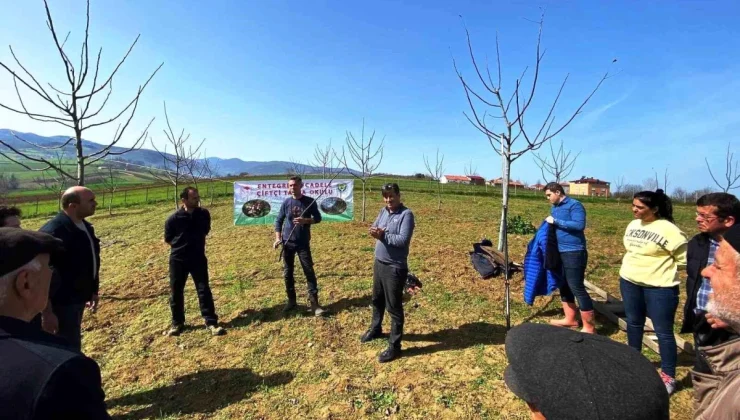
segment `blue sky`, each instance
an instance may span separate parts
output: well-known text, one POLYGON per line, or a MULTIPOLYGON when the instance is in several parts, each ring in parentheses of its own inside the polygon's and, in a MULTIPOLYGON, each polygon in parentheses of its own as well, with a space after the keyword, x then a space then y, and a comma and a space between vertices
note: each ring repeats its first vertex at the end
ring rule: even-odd
MULTIPOLYGON (((462 115, 469 108, 451 62, 455 56, 464 75, 473 81, 474 74, 467 54, 463 22, 469 28, 479 60, 495 60, 495 31, 499 31, 505 92, 509 92, 522 70, 533 63, 537 26, 526 19, 537 20, 542 5, 547 10, 542 44, 547 50, 529 123, 537 125, 565 75, 571 74, 556 114, 562 121, 574 110, 607 69, 617 74, 606 82, 574 123, 560 135, 567 148, 582 152, 570 179, 584 175, 613 181, 621 175, 634 184, 668 168, 672 185, 693 189, 711 185, 703 157, 721 165, 728 142, 740 152, 740 50, 740 3, 733 1, 628 1, 610 2, 588 1, 379 1, 371 2, 269 1, 208 1, 92 0, 91 48, 103 47, 102 69, 111 69, 139 32, 142 37, 116 80, 110 111, 130 98, 137 86, 163 61, 165 65, 144 94, 128 137, 132 139, 151 117, 156 117, 151 134, 158 146, 164 145, 162 103, 166 100, 172 124, 191 133, 194 139, 206 138, 208 155, 256 160, 310 159, 315 145, 343 144, 346 130, 358 133, 364 117, 367 130, 375 129, 379 138, 385 135, 386 151, 380 171, 409 174, 424 171, 422 153, 433 155, 438 147, 445 156, 446 173, 460 173, 471 160, 479 173, 489 178, 500 176, 500 160, 487 141, 462 115)), ((0 61, 13 63, 6 44, 11 44, 22 62, 40 79, 63 85, 63 68, 47 30, 42 1, 2 1, 4 25, 0 26, 0 61)), ((71 29, 69 54, 77 57, 84 27, 84 0, 49 0, 56 26, 63 33, 71 29)), ((0 126, 47 135, 66 134, 63 128, 0 111, 0 126)), ((542 178, 530 154, 514 162, 512 177, 534 182, 542 178)), ((16 104, 11 78, 0 72, 0 98, 16 104)), ((88 131, 87 139, 104 142, 111 137, 115 126, 88 131)))

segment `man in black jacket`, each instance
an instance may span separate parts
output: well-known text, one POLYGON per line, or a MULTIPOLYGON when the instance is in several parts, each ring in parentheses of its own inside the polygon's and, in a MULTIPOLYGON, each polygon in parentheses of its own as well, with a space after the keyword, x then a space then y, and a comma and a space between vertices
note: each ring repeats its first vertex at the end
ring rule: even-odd
MULTIPOLYGON (((701 272, 707 266, 712 264, 719 240, 724 233, 740 220, 740 202, 735 196, 725 193, 709 193, 697 199, 696 221, 700 232, 689 241, 687 255, 687 282, 686 286, 687 296, 684 311, 682 333, 693 332, 695 347, 713 346, 718 345, 738 336, 736 331, 720 323, 712 327, 706 318, 709 296, 712 292, 712 287, 708 279, 702 277, 701 272)), ((703 373, 710 373, 709 367, 701 354, 697 352, 694 370, 703 373)))
POLYGON ((67 189, 62 196, 62 210, 39 230, 62 240, 66 250, 64 256, 55 258, 51 262, 54 268, 54 276, 49 296, 50 304, 42 314, 42 319, 45 331, 52 331, 58 320, 57 334, 67 340, 72 348, 81 350, 81 324, 85 307, 93 311, 97 311, 99 297, 100 241, 95 235, 94 227, 84 219, 95 213, 96 205, 95 194, 88 188, 78 186, 67 189))
POLYGON ((0 419, 109 419, 106 409, 99 368, 96 363, 79 352, 67 346, 65 340, 42 331, 28 322, 47 305, 52 272, 49 262, 64 253, 62 241, 44 233, 0 227, 0 419))
POLYGON ((188 275, 192 275, 197 292, 201 313, 205 321, 207 329, 214 335, 223 335, 227 331, 222 327, 218 326, 218 317, 216 313, 208 276, 208 263, 205 253, 206 237, 210 231, 211 225, 210 212, 200 207, 200 198, 197 188, 187 187, 180 194, 182 206, 165 221, 164 241, 171 246, 169 265, 170 283, 170 304, 172 315, 172 325, 167 334, 171 336, 178 336, 182 331, 185 323, 184 300, 184 289, 188 275))

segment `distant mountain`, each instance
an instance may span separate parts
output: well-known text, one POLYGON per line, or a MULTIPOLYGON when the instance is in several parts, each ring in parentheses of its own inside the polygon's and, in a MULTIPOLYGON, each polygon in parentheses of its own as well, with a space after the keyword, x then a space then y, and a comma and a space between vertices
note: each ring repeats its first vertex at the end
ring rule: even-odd
MULTIPOLYGON (((294 163, 283 161, 271 161, 267 162, 251 161, 246 161, 236 158, 223 159, 216 157, 211 157, 207 159, 215 170, 218 176, 235 175, 246 173, 253 175, 272 175, 285 174, 294 167, 294 163)), ((160 154, 154 150, 142 148, 119 156, 115 156, 116 160, 122 160, 135 165, 139 165, 144 170, 148 168, 163 168, 163 160, 160 154)), ((48 157, 54 156, 55 151, 46 151, 32 146, 16 138, 9 129, 0 129, 0 140, 4 141, 13 147, 24 152, 31 152, 35 155, 44 155, 48 157)), ((69 137, 61 136, 44 137, 33 133, 26 133, 14 132, 17 136, 31 143, 46 147, 61 146, 69 137)), ((102 150, 105 146, 88 140, 83 140, 83 146, 86 154, 102 150)), ((321 168, 308 165, 300 164, 301 172, 310 173, 321 173, 321 168)), ((73 158, 76 154, 73 143, 64 147, 65 158, 73 158)), ((126 150, 127 148, 113 147, 111 151, 118 152, 126 150)), ((5 148, 1 144, 0 148, 5 148)), ((338 168, 333 168, 334 172, 338 168)))

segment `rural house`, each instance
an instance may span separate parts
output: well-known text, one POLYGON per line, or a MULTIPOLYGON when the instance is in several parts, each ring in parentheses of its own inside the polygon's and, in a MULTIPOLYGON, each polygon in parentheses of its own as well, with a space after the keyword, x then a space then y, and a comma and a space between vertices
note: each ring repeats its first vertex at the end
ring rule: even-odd
POLYGON ((439 182, 443 184, 452 183, 469 183, 470 179, 466 176, 454 175, 444 175, 440 178, 439 182))
POLYGON ((576 196, 588 196, 609 197, 610 193, 610 183, 596 178, 582 176, 580 179, 570 182, 570 190, 569 194, 576 196))
POLYGON ((444 175, 440 178, 439 182, 443 184, 452 183, 471 184, 480 185, 484 185, 485 181, 482 177, 475 175, 468 176, 454 175, 444 175))
MULTIPOLYGON (((521 182, 517 180, 512 180, 511 178, 509 181, 509 188, 525 188, 525 185, 521 182)), ((489 181, 489 185, 497 186, 501 187, 503 183, 502 178, 497 178, 489 181)))
POLYGON ((530 186, 529 188, 536 191, 541 191, 544 189, 545 185, 540 183, 536 183, 536 184, 530 186))
POLYGON ((471 175, 467 177, 470 179, 470 184, 481 185, 485 185, 485 178, 482 177, 477 175, 471 175))

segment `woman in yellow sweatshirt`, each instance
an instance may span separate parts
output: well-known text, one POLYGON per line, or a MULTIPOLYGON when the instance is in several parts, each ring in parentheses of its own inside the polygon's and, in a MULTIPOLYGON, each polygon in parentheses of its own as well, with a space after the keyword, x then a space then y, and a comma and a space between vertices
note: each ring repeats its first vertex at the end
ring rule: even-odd
POLYGON ((673 331, 674 319, 679 299, 679 287, 678 268, 686 265, 687 237, 673 222, 672 203, 661 189, 656 191, 643 191, 634 195, 632 209, 635 219, 627 227, 623 240, 626 250, 620 271, 620 287, 627 320, 628 345, 641 352, 643 334, 646 316, 652 320, 658 340, 661 359, 661 375, 669 395, 676 389, 675 375, 677 356, 677 348, 673 331))

